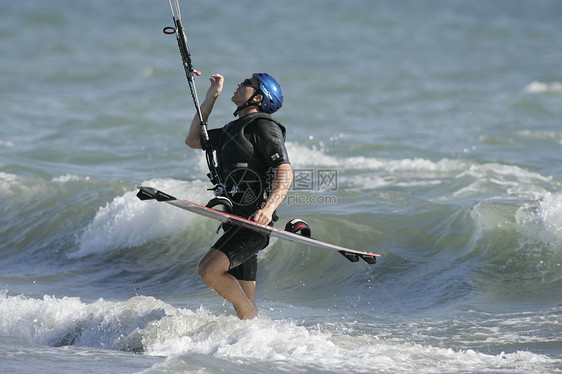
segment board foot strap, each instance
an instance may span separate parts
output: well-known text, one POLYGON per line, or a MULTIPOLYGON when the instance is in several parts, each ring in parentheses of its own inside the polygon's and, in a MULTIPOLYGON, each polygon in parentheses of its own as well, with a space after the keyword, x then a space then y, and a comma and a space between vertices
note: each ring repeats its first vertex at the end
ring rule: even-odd
POLYGON ((177 200, 176 198, 170 195, 160 191, 154 188, 150 187, 138 186, 139 191, 136 196, 141 200, 150 200, 154 199, 158 201, 166 201, 177 200))

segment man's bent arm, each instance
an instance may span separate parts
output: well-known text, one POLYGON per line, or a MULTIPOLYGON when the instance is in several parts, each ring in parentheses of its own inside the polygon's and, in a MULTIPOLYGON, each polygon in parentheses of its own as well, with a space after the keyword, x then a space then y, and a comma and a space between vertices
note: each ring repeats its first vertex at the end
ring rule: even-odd
MULTIPOLYGON (((203 121, 207 121, 211 113, 217 98, 222 91, 224 79, 220 74, 215 74, 210 77, 211 85, 207 92, 205 99, 200 107, 203 121)), ((197 149, 201 149, 201 123, 198 114, 196 113, 191 123, 189 131, 184 143, 191 148, 197 149)))
POLYGON ((280 205, 289 191, 293 178, 292 168, 290 164, 286 163, 280 165, 274 169, 274 180, 272 186, 272 190, 264 207, 260 209, 253 215, 252 219, 257 222, 263 224, 269 224, 272 220, 273 213, 280 205))

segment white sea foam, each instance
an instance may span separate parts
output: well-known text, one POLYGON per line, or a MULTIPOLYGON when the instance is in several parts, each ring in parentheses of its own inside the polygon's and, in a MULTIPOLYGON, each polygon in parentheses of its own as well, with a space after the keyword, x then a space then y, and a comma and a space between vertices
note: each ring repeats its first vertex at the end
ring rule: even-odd
POLYGON ((562 195, 550 193, 547 188, 551 186, 557 187, 557 182, 550 177, 545 177, 537 173, 515 166, 493 164, 475 165, 458 177, 468 177, 472 182, 465 187, 458 189, 452 197, 458 199, 467 197, 478 200, 472 209, 470 214, 479 229, 490 230, 495 230, 502 227, 515 228, 522 235, 522 239, 526 242, 541 243, 552 248, 556 248, 562 246, 562 195))
POLYGON ((465 371, 510 370, 521 372, 540 372, 561 362, 542 355, 523 351, 493 355, 467 349, 422 344, 396 337, 381 338, 374 335, 347 333, 345 327, 337 333, 330 332, 333 327, 318 325, 306 327, 287 321, 274 321, 264 318, 251 321, 239 321, 235 316, 215 315, 203 309, 195 311, 175 307, 152 297, 138 296, 122 302, 112 302, 101 299, 89 304, 77 298, 58 298, 47 296, 37 299, 20 296, 10 296, 0 292, 0 334, 15 337, 39 344, 51 346, 70 345, 128 351, 143 352, 150 355, 166 356, 167 360, 151 369, 160 370, 180 366, 186 368, 185 355, 202 355, 231 362, 237 365, 248 361, 255 368, 275 366, 283 371, 322 370, 349 372, 409 372, 424 373, 465 371))
POLYGON ((8 173, 2 172, 0 172, 0 192, 3 196, 7 196, 6 195, 11 188, 17 183, 20 178, 16 175, 8 173))
POLYGON ((133 346, 123 346, 122 337, 127 336, 140 326, 155 318, 159 318, 167 312, 171 307, 164 303, 153 298, 145 297, 133 298, 126 301, 116 303, 101 299, 88 305, 75 297, 56 298, 46 295, 41 299, 37 299, 20 296, 7 296, 5 292, 0 292, 0 330, 2 335, 17 337, 35 343, 50 346, 75 345, 100 348, 134 350, 133 346))
POLYGON ((467 160, 445 158, 435 161, 419 158, 394 160, 357 156, 348 158, 332 156, 319 149, 309 148, 298 144, 288 143, 288 147, 292 156, 294 170, 312 168, 332 168, 337 170, 339 185, 353 188, 370 189, 392 186, 397 187, 433 186, 449 183, 457 184, 451 196, 440 196, 438 200, 456 199, 473 195, 500 194, 501 196, 519 199, 536 199, 544 196, 545 189, 539 186, 553 183, 553 178, 543 176, 536 172, 527 170, 518 166, 494 163, 477 164, 467 160), (362 174, 347 175, 358 169, 362 174), (462 179, 470 182, 462 187, 462 179), (374 173, 364 173, 369 171, 374 173))
POLYGON ((338 168, 342 170, 368 170, 392 172, 413 172, 444 173, 459 172, 465 169, 469 164, 465 161, 445 158, 435 162, 430 160, 420 158, 395 160, 361 156, 347 157, 338 157, 327 154, 323 149, 317 148, 311 148, 295 143, 287 142, 287 146, 294 168, 313 167, 329 167, 338 168))
POLYGON ((525 181, 526 182, 548 182, 552 181, 552 177, 545 177, 536 172, 530 171, 515 165, 510 165, 495 163, 487 163, 485 164, 479 164, 471 165, 466 171, 459 175, 459 177, 468 176, 479 179, 482 178, 489 178, 493 176, 501 177, 506 180, 517 182, 525 181))
POLYGON ((527 239, 547 244, 552 249, 558 251, 562 248, 562 193, 555 194, 549 193, 541 199, 533 203, 526 204, 519 208, 515 217, 517 222, 520 226, 520 231, 527 239))
MULTIPOLYGON (((515 200, 528 199, 537 199, 544 196, 545 190, 541 185, 549 185, 553 183, 552 177, 545 177, 540 174, 517 166, 494 163, 476 164, 472 165, 464 171, 458 174, 454 179, 461 180, 465 179, 471 183, 457 189, 453 194, 453 198, 460 198, 474 196, 492 196, 485 199, 511 199, 515 200)), ((442 199, 449 199, 449 197, 445 197, 442 199)))
POLYGON ((558 94, 562 93, 562 82, 552 82, 548 83, 536 81, 534 81, 525 87, 525 92, 533 94, 544 93, 554 93, 558 94))
POLYGON ((6 147, 11 148, 15 147, 15 143, 11 142, 12 141, 7 141, 0 139, 0 147, 6 147))
POLYGON ((516 133, 522 137, 541 140, 552 141, 556 142, 562 145, 562 132, 549 131, 543 130, 523 130, 516 133))
MULTIPOLYGON (((167 204, 163 204, 151 201, 141 202, 136 196, 137 190, 125 192, 122 196, 118 196, 104 206, 100 207, 95 217, 78 239, 79 249, 68 256, 75 258, 86 256, 95 253, 102 253, 114 249, 141 245, 153 239, 167 236, 185 230, 192 220, 193 216, 167 204)), ((173 195, 177 194, 179 199, 182 195, 187 195, 196 200, 202 200, 210 198, 205 187, 201 181, 187 183, 172 179, 155 179, 143 183, 143 185, 155 187, 173 195)))
MULTIPOLYGON (((45 194, 45 181, 42 179, 24 177, 13 174, 2 172, 0 172, 0 192, 4 196, 11 194, 22 197, 26 194, 29 195, 36 193, 45 194)), ((89 181, 92 179, 88 176, 81 176, 69 173, 64 175, 52 178, 51 182, 63 184, 69 182, 89 181)))
POLYGON ((67 174, 57 177, 53 178, 52 181, 54 182, 63 184, 68 182, 72 182, 87 181, 91 180, 91 177, 87 176, 83 176, 67 173, 67 174))

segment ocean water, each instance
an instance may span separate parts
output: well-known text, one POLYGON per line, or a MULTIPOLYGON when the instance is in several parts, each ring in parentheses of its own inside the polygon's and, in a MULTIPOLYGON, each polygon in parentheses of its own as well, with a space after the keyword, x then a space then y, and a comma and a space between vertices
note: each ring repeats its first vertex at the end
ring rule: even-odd
POLYGON ((274 373, 562 373, 562 156, 562 4, 558 1, 336 1, 268 2, 180 1, 195 66, 204 73, 196 82, 203 97, 211 73, 222 72, 227 82, 209 123, 214 128, 233 119, 230 97, 237 83, 253 72, 268 71, 282 83, 286 104, 275 116, 287 127, 287 145, 297 180, 279 211, 281 224, 297 216, 311 224, 313 236, 343 246, 381 253, 378 264, 350 263, 337 253, 276 240, 259 255, 257 302, 264 316, 252 321, 238 321, 231 306, 201 283, 196 271, 198 261, 217 237, 215 222, 158 202, 140 202, 135 196, 137 185, 150 185, 177 196, 204 203, 210 199, 203 155, 182 144, 194 111, 174 37, 161 33, 172 21, 167 1, 3 1, 0 9, 0 371, 8 373, 274 373))

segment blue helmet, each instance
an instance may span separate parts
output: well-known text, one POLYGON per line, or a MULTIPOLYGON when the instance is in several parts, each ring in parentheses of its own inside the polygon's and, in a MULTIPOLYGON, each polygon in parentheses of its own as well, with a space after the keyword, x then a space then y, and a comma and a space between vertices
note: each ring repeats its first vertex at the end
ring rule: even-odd
POLYGON ((260 83, 260 90, 264 97, 261 106, 261 110, 266 113, 270 114, 275 112, 280 109, 283 103, 283 93, 281 87, 277 81, 270 75, 266 73, 254 73, 252 76, 258 79, 260 83))

